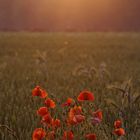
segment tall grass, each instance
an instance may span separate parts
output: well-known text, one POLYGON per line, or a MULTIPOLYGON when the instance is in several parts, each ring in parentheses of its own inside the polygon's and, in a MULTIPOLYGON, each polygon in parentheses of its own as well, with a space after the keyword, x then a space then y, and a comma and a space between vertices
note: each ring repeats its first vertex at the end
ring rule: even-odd
MULTIPOLYGON (((19 139, 23 140, 27 140, 31 139, 32 131, 38 126, 37 122, 39 121, 38 117, 34 115, 37 109, 41 104, 40 100, 36 99, 37 100, 32 99, 31 92, 34 86, 39 85, 45 88, 50 95, 55 98, 59 98, 63 102, 68 96, 75 97, 85 88, 94 92, 96 99, 95 103, 103 110, 104 114, 103 125, 109 135, 112 131, 114 120, 119 117, 123 117, 125 123, 126 135, 126 140, 139 140, 139 116, 140 106, 139 102, 140 88, 139 83, 140 85, 140 33, 76 33, 78 34, 70 33, 0 33, 0 124, 5 125, 15 131, 19 139)), ((0 140, 12 140, 15 138, 4 129, 0 129, 0 140)), ((113 140, 115 137, 107 136, 104 134, 98 136, 99 140, 104 139, 108 139, 108 137, 113 140)))

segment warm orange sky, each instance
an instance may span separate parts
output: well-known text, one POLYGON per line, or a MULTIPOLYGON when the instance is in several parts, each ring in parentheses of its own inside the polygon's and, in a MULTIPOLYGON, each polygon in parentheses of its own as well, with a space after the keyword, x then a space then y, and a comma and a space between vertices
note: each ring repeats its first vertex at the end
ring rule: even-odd
POLYGON ((51 30, 49 29, 56 30, 71 30, 75 29, 82 30, 112 30, 125 29, 127 30, 140 28, 140 9, 139 11, 140 4, 140 0, 11 0, 0 0, 0 29, 6 29, 4 28, 13 29, 44 29, 51 30))

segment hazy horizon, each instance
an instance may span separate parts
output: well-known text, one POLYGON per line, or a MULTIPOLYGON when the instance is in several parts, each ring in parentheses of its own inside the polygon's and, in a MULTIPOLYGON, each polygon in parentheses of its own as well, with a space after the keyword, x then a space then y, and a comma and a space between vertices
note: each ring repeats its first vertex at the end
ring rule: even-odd
POLYGON ((43 0, 39 1, 35 0, 11 0, 0 0, 0 30, 4 31, 9 30, 13 30, 18 31, 22 30, 41 31, 140 31, 140 0, 135 0, 135 2, 131 0, 93 0, 79 0, 43 0))

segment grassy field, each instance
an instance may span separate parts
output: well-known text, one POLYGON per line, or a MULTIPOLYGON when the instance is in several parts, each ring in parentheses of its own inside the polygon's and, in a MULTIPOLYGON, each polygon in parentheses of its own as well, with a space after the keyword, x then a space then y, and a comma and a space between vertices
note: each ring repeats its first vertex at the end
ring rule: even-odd
MULTIPOLYGON (((20 140, 30 140, 34 129, 39 126, 39 118, 36 114, 36 109, 42 105, 40 99, 32 99, 31 91, 37 84, 46 89, 50 96, 55 99, 59 99, 63 103, 67 97, 74 97, 78 95, 80 91, 87 89, 93 92, 96 98, 95 103, 103 112, 103 120, 102 125, 108 134, 99 127, 93 127, 92 131, 96 132, 97 136, 97 140, 116 140, 116 136, 111 136, 111 132, 113 131, 113 124, 116 119, 120 117, 120 112, 122 111, 124 122, 124 127, 126 131, 126 135, 124 139, 131 140, 139 140, 140 130, 139 132, 140 118, 140 105, 139 101, 140 91, 140 33, 0 33, 0 124, 5 124, 15 131, 20 140), (121 88, 127 96, 131 95, 131 99, 127 101, 126 96, 122 98, 122 94, 119 88, 121 88)), ((6 130, 0 129, 0 140, 13 140, 14 138, 8 134, 6 130)), ((84 138, 78 133, 82 128, 77 128, 77 138, 74 140, 83 140, 84 138)))

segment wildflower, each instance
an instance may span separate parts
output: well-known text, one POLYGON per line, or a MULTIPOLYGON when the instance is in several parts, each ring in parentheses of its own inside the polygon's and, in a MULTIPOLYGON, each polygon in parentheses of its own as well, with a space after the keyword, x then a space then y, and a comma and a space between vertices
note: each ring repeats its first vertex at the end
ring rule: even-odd
POLYGON ((71 116, 76 115, 80 115, 82 113, 82 109, 81 106, 74 106, 74 108, 71 108, 69 114, 71 116))
POLYGON ((78 123, 75 117, 76 116, 71 116, 73 117, 68 117, 67 122, 68 125, 77 125, 78 123))
POLYGON ((37 110, 37 114, 43 117, 45 115, 49 112, 48 111, 47 107, 41 107, 37 110))
POLYGON ((51 99, 49 98, 45 100, 45 105, 49 108, 55 108, 55 106, 56 106, 54 101, 51 99))
POLYGON ((93 126, 94 125, 99 124, 102 120, 103 117, 102 112, 101 110, 98 110, 92 113, 92 118, 91 118, 93 126))
POLYGON ((32 140, 41 140, 45 137, 46 133, 42 128, 39 128, 35 129, 32 136, 32 140))
POLYGON ((125 135, 125 130, 122 128, 118 128, 114 130, 114 134, 119 135, 117 136, 121 136, 125 135))
POLYGON ((50 114, 45 114, 47 115, 43 116, 41 123, 46 124, 48 124, 50 126, 52 122, 52 118, 50 114))
POLYGON ((32 91, 32 95, 34 96, 38 96, 42 98, 46 98, 48 94, 47 95, 46 91, 41 89, 40 86, 36 86, 32 91))
POLYGON ((84 121, 85 120, 85 116, 81 115, 73 115, 75 116, 70 116, 67 120, 68 124, 72 125, 76 125, 84 121))
POLYGON ((96 140, 96 134, 92 133, 91 134, 87 134, 86 137, 87 140, 96 140))
POLYGON ((85 116, 81 115, 82 111, 81 107, 80 106, 76 106, 73 108, 71 108, 69 114, 67 122, 68 120, 68 124, 75 125, 79 123, 80 123, 85 120, 85 116))
POLYGON ((94 101, 94 97, 93 93, 92 93, 89 91, 82 91, 79 95, 77 99, 79 100, 77 101, 94 101))
POLYGON ((52 119, 52 127, 57 128, 61 126, 61 124, 59 119, 55 119, 57 120, 52 119))
POLYGON ((120 120, 116 120, 114 123, 114 127, 116 128, 120 128, 122 125, 122 121, 120 120))
POLYGON ((76 115, 72 118, 75 119, 77 123, 80 123, 85 120, 85 116, 81 115, 76 115))
POLYGON ((95 125, 101 123, 101 120, 98 118, 92 118, 91 120, 93 125, 95 125))
POLYGON ((74 138, 73 132, 71 131, 65 131, 63 135, 62 140, 73 140, 74 138))
POLYGON ((74 103, 74 100, 72 98, 68 98, 65 103, 62 104, 62 107, 69 106, 73 103, 74 103))

